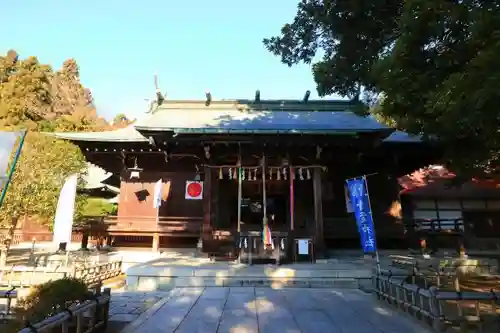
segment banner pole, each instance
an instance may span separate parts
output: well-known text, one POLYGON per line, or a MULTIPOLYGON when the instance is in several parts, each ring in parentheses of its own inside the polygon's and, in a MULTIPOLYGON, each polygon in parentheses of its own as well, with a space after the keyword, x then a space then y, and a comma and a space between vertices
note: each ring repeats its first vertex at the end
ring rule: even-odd
POLYGON ((373 173, 372 173, 360 176, 349 178, 346 179, 346 181, 354 180, 356 179, 365 178, 369 176, 377 175, 379 173, 377 172, 373 173))
MULTIPOLYGON (((375 223, 373 217, 371 203, 368 185, 367 182, 366 175, 362 177, 364 182, 368 199, 368 203, 370 215, 372 222, 373 233, 375 234, 375 239, 377 234, 376 232, 375 223)), ((377 274, 379 275, 381 271, 379 254, 378 249, 378 245, 375 252, 377 270, 377 274)))
POLYGON ((15 154, 14 159, 10 167, 9 173, 6 180, 5 185, 0 195, 0 208, 2 207, 6 194, 8 188, 15 170, 16 165, 20 157, 21 151, 24 144, 25 138, 27 134, 27 130, 26 130, 22 133, 19 144, 15 154))

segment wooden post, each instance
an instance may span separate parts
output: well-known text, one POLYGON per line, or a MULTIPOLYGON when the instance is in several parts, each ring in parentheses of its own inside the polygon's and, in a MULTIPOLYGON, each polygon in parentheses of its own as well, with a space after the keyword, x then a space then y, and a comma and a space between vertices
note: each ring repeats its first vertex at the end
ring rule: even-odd
POLYGON ((293 231, 294 229, 294 218, 295 212, 294 193, 294 171, 292 166, 290 164, 289 168, 289 172, 290 194, 290 230, 293 231))
POLYGON ((263 212, 263 219, 264 223, 268 223, 267 216, 267 200, 266 181, 265 162, 265 156, 264 154, 261 161, 262 173, 262 192, 263 212))
POLYGON ((323 222, 322 199, 321 174, 322 170, 319 168, 313 168, 313 189, 314 205, 315 227, 315 245, 318 250, 317 253, 321 253, 324 249, 324 233, 323 222))
POLYGON ((81 243, 81 249, 88 249, 88 243, 90 235, 90 232, 88 230, 84 230, 83 233, 81 243))
POLYGON ((203 211, 202 234, 202 240, 210 240, 211 238, 211 196, 212 174, 211 169, 207 166, 204 167, 203 200, 203 211))

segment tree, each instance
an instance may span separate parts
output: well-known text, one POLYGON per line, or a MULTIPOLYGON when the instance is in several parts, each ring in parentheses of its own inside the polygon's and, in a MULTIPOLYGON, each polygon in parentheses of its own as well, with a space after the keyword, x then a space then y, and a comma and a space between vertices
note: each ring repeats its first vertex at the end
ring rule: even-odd
MULTIPOLYGON (((20 218, 27 216, 51 227, 53 220, 60 190, 65 180, 70 174, 84 172, 85 162, 79 149, 69 142, 58 140, 41 132, 47 132, 68 130, 73 131, 103 130, 109 128, 109 124, 102 118, 98 116, 92 102, 91 93, 80 84, 78 64, 72 59, 65 62, 61 70, 54 72, 51 67, 40 63, 34 56, 22 60, 15 51, 9 51, 6 56, 0 57, 0 130, 15 130, 23 128, 29 130, 24 146, 5 200, 0 210, 0 226, 8 229, 3 248, 0 266, 5 263, 7 253, 20 218)), ((86 205, 86 196, 78 194, 76 204, 76 219, 86 205)))
POLYGON ((40 64, 34 56, 21 61, 15 51, 9 51, 5 57, 0 57, 0 127, 5 127, 20 126, 30 128, 36 128, 36 123, 44 119, 44 115, 51 109, 51 68, 47 65, 40 64))
POLYGON ((463 0, 459 1, 437 0, 374 0, 370 1, 312 0, 302 0, 299 4, 297 13, 292 23, 284 25, 279 36, 265 39, 264 43, 269 51, 281 57, 281 61, 290 66, 301 62, 312 63, 317 55, 322 57, 312 67, 318 93, 323 96, 334 93, 354 98, 361 90, 368 104, 382 96, 379 107, 375 108, 376 114, 394 123, 398 128, 414 133, 437 137, 448 148, 444 160, 456 170, 471 173, 485 172, 489 174, 497 169, 499 159, 500 137, 498 130, 500 123, 500 43, 500 1, 463 0))
POLYGON ((121 113, 118 113, 113 119, 111 123, 112 123, 113 128, 121 128, 126 127, 133 123, 134 121, 135 120, 130 120, 125 114, 121 113))
MULTIPOLYGON (((45 225, 52 226, 60 191, 66 179, 70 174, 77 173, 81 175, 85 167, 85 160, 79 149, 71 143, 55 139, 45 134, 30 132, 26 137, 22 152, 14 173, 3 204, 0 210, 0 226, 9 229, 4 242, 0 265, 5 264, 6 256, 11 244, 15 230, 21 217, 27 216, 34 218, 45 225)), ((76 205, 76 218, 85 204, 86 196, 78 195, 76 205)), ((80 183, 83 181, 80 176, 80 183)))

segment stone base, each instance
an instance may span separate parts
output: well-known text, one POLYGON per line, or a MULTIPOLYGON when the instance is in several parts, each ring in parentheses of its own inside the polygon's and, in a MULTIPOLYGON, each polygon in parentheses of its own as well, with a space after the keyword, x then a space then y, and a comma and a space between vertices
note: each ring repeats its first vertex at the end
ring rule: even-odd
POLYGON ((284 265, 280 266, 272 265, 255 265, 251 266, 233 263, 215 263, 204 259, 194 258, 183 261, 173 261, 166 258, 160 258, 146 263, 135 265, 126 270, 126 290, 143 291, 167 290, 176 287, 260 287, 285 288, 359 288, 361 284, 366 284, 371 278, 373 268, 349 263, 303 264, 284 265))

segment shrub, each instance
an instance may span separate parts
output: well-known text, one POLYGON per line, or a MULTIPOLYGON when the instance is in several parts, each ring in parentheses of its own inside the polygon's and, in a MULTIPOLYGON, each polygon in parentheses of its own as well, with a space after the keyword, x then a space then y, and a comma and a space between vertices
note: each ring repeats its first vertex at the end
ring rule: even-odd
POLYGON ((18 301, 16 309, 16 316, 19 321, 33 323, 37 323, 66 309, 73 304, 82 302, 91 298, 92 294, 88 289, 87 285, 81 279, 71 278, 64 278, 57 280, 49 281, 45 283, 32 287, 28 295, 18 301))

